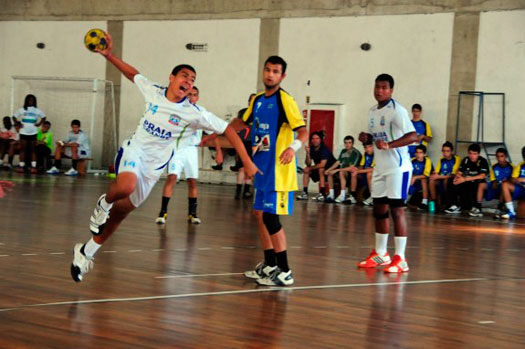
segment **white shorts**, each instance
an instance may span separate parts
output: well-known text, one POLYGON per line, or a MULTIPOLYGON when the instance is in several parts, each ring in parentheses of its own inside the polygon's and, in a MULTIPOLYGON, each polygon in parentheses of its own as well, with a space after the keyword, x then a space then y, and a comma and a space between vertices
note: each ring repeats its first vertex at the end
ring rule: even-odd
POLYGON ((136 150, 131 147, 124 147, 124 146, 119 149, 115 159, 115 171, 117 175, 124 172, 133 172, 137 177, 137 182, 135 190, 129 197, 131 202, 135 207, 139 207, 147 198, 163 172, 165 167, 167 167, 168 162, 160 166, 157 164, 152 164, 143 160, 141 152, 136 150))
POLYGON ((169 162, 167 169, 168 175, 176 175, 179 180, 183 170, 184 171, 186 178, 198 179, 199 172, 198 157, 198 146, 188 146, 183 148, 176 151, 174 156, 169 162))
POLYGON ((412 171, 410 170, 402 172, 403 171, 398 171, 385 174, 381 174, 374 170, 372 178, 372 190, 371 194, 372 198, 377 198, 386 197, 390 199, 401 199, 406 200, 407 198, 409 188, 412 175, 412 171))
MULTIPOLYGON (((77 148, 78 158, 80 159, 89 158, 90 156, 90 154, 83 150, 81 150, 77 148)), ((72 153, 72 148, 70 147, 65 147, 64 149, 64 153, 66 157, 72 158, 73 154, 72 153)))

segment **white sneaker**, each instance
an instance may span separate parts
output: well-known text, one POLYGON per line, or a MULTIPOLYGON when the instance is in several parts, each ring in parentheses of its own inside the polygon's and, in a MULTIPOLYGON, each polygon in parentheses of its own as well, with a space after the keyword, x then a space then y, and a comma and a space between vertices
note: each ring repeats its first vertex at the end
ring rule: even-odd
POLYGON ((79 282, 83 280, 83 277, 87 272, 93 268, 94 264, 94 258, 89 258, 84 255, 81 251, 83 244, 79 243, 74 246, 74 256, 73 261, 71 265, 71 276, 75 282, 79 282))
POLYGON ((483 217, 483 213, 482 212, 479 208, 475 207, 472 207, 469 213, 470 216, 473 217, 483 217))
POLYGON ((288 286, 293 285, 294 281, 291 270, 285 272, 278 268, 276 268, 268 277, 257 279, 256 281, 259 285, 270 286, 288 286))
POLYGON ((90 231, 95 235, 97 235, 101 233, 101 229, 109 217, 109 211, 104 210, 101 206, 100 203, 102 199, 106 197, 106 194, 103 194, 99 199, 93 213, 90 218, 90 231))
POLYGON ((461 213, 461 208, 455 205, 450 206, 447 210, 446 208, 445 212, 451 214, 456 214, 461 213))
POLYGON ((77 176, 78 174, 78 172, 73 168, 70 169, 64 173, 67 176, 77 176))
POLYGON ((313 198, 314 201, 321 201, 321 202, 325 200, 325 198, 323 194, 320 193, 316 195, 313 198))
POLYGON ((345 199, 345 195, 341 194, 335 199, 336 204, 337 203, 342 203, 345 199))
POLYGON ((350 194, 348 199, 350 200, 351 204, 356 204, 357 202, 357 201, 354 196, 350 194))
POLYGON ((52 168, 45 172, 48 174, 56 175, 59 174, 59 170, 54 166, 52 168))
POLYGON ((160 212, 158 217, 156 218, 155 223, 160 224, 165 224, 167 219, 167 213, 163 212, 160 212))
POLYGON ((303 191, 303 192, 296 197, 297 200, 308 200, 308 198, 309 198, 307 193, 303 191))
POLYGON ((200 218, 198 218, 196 214, 192 214, 188 215, 188 222, 192 223, 193 224, 200 224, 201 222, 200 218))
POLYGON ((370 195, 367 199, 363 200, 363 205, 368 206, 372 206, 373 204, 373 199, 370 195))
POLYGON ((259 279, 267 277, 278 267, 274 266, 272 267, 266 265, 262 262, 260 262, 255 268, 255 270, 252 270, 244 272, 244 276, 251 279, 259 279))

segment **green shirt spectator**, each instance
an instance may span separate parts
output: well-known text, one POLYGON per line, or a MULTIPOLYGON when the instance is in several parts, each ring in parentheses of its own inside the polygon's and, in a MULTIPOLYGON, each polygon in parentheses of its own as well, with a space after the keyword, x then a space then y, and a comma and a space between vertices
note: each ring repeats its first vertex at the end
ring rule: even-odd
POLYGON ((53 134, 51 131, 43 132, 42 133, 42 129, 39 129, 37 133, 37 142, 42 142, 49 148, 52 153, 53 150, 53 134))
POLYGON ((351 149, 346 149, 346 148, 342 150, 338 158, 338 160, 340 163, 340 168, 344 168, 352 166, 358 166, 359 163, 361 158, 361 153, 357 149, 352 147, 351 149))

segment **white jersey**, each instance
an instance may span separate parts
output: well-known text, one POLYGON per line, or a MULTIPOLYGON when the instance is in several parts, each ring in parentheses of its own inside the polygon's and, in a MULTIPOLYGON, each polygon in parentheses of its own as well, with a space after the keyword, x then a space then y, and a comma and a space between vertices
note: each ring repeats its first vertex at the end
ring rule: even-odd
POLYGON ((19 130, 21 135, 35 135, 38 133, 38 129, 35 125, 41 119, 45 118, 44 113, 40 109, 33 107, 27 107, 27 109, 21 108, 16 111, 14 115, 15 118, 22 123, 23 127, 19 130))
POLYGON ((373 171, 379 174, 386 174, 394 172, 412 171, 412 166, 407 146, 400 147, 386 150, 379 150, 375 145, 375 141, 380 140, 388 142, 398 139, 410 132, 415 132, 415 129, 410 119, 407 111, 403 106, 391 99, 384 107, 378 109, 378 105, 371 108, 369 112, 369 133, 373 136, 374 144, 375 167, 373 171))
POLYGON ((165 165, 176 150, 188 145, 188 139, 194 131, 201 129, 211 132, 222 134, 228 125, 225 121, 202 108, 195 106, 186 98, 177 103, 169 102, 166 97, 166 88, 150 81, 140 73, 133 78, 135 83, 145 98, 145 111, 136 130, 130 139, 123 142, 125 147, 131 147, 142 155, 141 158, 148 163, 150 168, 165 165))
POLYGON ((87 135, 84 131, 80 130, 78 134, 77 132, 76 134, 72 131, 71 130, 68 134, 67 140, 66 138, 65 143, 76 143, 79 145, 78 150, 80 156, 78 157, 83 158, 89 158, 91 155, 91 151, 89 141, 89 139, 87 135))

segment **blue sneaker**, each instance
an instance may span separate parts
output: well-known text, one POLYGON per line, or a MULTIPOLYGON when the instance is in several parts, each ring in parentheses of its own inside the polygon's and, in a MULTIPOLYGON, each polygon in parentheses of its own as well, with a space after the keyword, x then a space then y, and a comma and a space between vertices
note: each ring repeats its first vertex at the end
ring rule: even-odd
POLYGON ((516 214, 513 212, 507 211, 507 212, 501 215, 500 216, 501 219, 509 220, 514 219, 516 218, 516 214))

